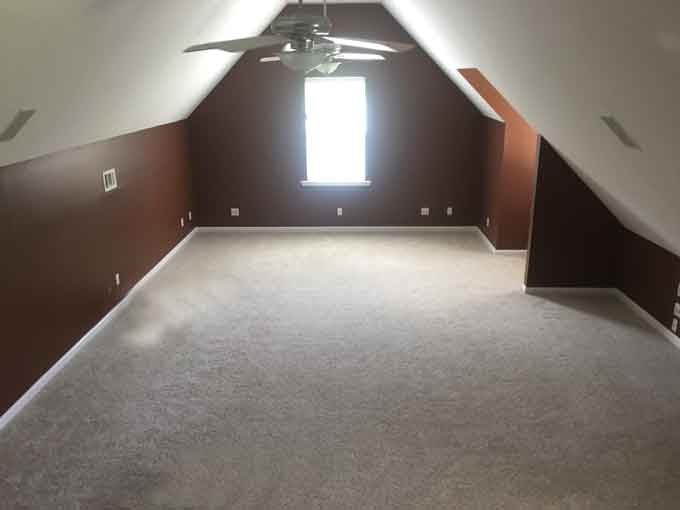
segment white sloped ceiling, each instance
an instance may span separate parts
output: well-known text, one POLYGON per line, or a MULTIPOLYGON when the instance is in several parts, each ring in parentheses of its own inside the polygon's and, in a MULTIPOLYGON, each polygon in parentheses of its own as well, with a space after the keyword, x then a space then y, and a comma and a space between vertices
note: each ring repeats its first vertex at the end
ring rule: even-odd
POLYGON ((557 148, 626 227, 680 255, 680 129, 676 123, 680 115, 680 1, 669 0, 385 0, 384 4, 446 71, 452 74, 460 67, 478 67, 529 122, 557 148), (613 115, 641 147, 640 151, 624 147, 599 118, 604 115, 613 115))
MULTIPOLYGON (((457 68, 476 66, 569 161, 627 227, 680 255, 680 132, 675 123, 680 114, 680 104, 675 100, 680 88, 680 2, 673 0, 386 0, 382 2, 455 82, 463 87, 457 68), (604 115, 613 115, 641 147, 639 151, 624 147, 599 118, 604 115)), ((181 50, 188 45, 205 41, 254 35, 261 32, 286 2, 279 0, 79 0, 48 2, 42 0, 5 0, 0 3, 0 131, 20 108, 34 108, 39 111, 15 140, 0 144, 0 165, 185 118, 225 74, 238 56, 216 53, 185 55, 181 50)), ((494 116, 468 88, 468 92, 486 115, 494 116)))
POLYGON ((215 52, 199 54, 182 54, 183 49, 198 42, 248 36, 260 33, 285 4, 282 0, 1 0, 0 5, 0 129, 1 132, 20 108, 36 109, 37 113, 13 142, 0 143, 0 166, 56 151, 186 118, 236 61, 239 56, 215 52))

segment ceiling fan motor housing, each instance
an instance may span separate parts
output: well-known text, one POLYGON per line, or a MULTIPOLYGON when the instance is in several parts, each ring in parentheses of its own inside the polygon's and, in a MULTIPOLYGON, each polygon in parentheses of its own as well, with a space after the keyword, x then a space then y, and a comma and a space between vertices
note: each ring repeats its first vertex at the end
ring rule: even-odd
POLYGON ((287 37, 293 40, 301 40, 308 39, 313 36, 324 36, 330 34, 332 27, 331 20, 325 16, 302 14, 298 14, 293 16, 283 16, 276 19, 271 26, 271 30, 273 34, 287 37))

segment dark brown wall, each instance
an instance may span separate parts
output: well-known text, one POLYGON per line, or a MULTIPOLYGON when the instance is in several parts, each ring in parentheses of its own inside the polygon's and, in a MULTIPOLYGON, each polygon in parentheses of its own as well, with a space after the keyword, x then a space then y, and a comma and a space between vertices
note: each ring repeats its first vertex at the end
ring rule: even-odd
MULTIPOLYGON (((496 249, 526 249, 528 243, 530 216, 536 174, 538 137, 535 131, 477 68, 459 69, 462 75, 500 116, 505 123, 502 158, 491 166, 487 165, 485 170, 483 195, 485 199, 479 224, 496 249), (490 225, 486 226, 486 217, 490 218, 490 225)), ((489 120, 487 124, 487 136, 491 136, 488 146, 492 153, 491 159, 495 158, 500 137, 501 129, 496 122, 489 120)))
POLYGON ((496 248, 500 247, 500 235, 502 212, 501 188, 503 165, 503 158, 506 136, 506 124, 486 117, 484 121, 486 127, 485 134, 486 139, 483 146, 485 162, 482 174, 482 198, 479 225, 487 237, 496 248), (487 227, 486 222, 487 217, 494 220, 487 227))
POLYGON ((540 152, 526 280, 527 287, 617 287, 670 330, 672 323, 674 302, 680 302, 677 291, 680 280, 680 258, 655 244, 624 228, 607 208, 546 140, 541 139, 540 152))
POLYGON ((680 297, 677 297, 678 287, 680 283, 680 258, 672 253, 626 229, 622 229, 621 249, 618 260, 617 287, 659 321, 670 329, 673 317, 673 306, 675 302, 680 302, 680 297))
POLYGON ((526 282, 529 287, 555 286, 560 287, 611 287, 616 285, 616 263, 620 226, 618 221, 547 141, 542 138, 540 149, 526 282))
MULTIPOLYGON (((367 178, 373 181, 371 188, 301 188, 298 182, 305 179, 305 150, 303 77, 277 64, 259 64, 257 58, 268 53, 251 52, 244 55, 225 79, 194 112, 189 121, 199 224, 215 226, 380 225, 477 225, 480 212, 483 117, 442 71, 419 48, 409 53, 389 56, 387 62, 344 65, 336 75, 359 75, 367 77, 367 93, 369 132, 367 140, 367 178), (242 216, 233 219, 228 215, 229 207, 240 207, 242 216), (419 217, 420 207, 431 207, 431 217, 419 217), (455 208, 454 217, 447 217, 444 212, 449 204, 455 208), (343 218, 336 217, 336 207, 345 208, 343 218)), ((407 41, 411 38, 380 5, 332 5, 329 9, 336 34, 407 41)))
POLYGON ((3 319, 3 331, 0 346, 0 414, 19 397, 85 333, 93 326, 172 248, 189 232, 190 226, 180 229, 179 220, 191 207, 191 180, 185 123, 175 123, 0 168, 0 282, 0 307, 3 319), (114 166, 118 172, 119 190, 104 194, 101 172, 114 166), (116 289, 114 282, 115 272, 121 273, 122 285, 116 289))

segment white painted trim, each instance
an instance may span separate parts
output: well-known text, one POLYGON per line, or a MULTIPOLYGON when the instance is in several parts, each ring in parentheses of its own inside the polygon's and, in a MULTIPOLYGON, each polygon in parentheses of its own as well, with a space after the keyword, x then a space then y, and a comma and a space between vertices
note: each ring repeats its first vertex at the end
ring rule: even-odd
POLYGON ((502 255, 502 254, 515 255, 526 254, 528 250, 504 250, 496 249, 495 247, 488 238, 484 232, 480 227, 476 227, 479 235, 481 239, 487 247, 492 253, 502 255))
POLYGON ((641 307, 623 292, 618 289, 612 289, 614 295, 616 295, 623 303, 644 320, 653 328, 677 347, 680 348, 680 337, 676 336, 672 331, 665 326, 654 317, 641 307))
POLYGON ((133 286, 123 299, 119 302, 92 328, 55 363, 0 417, 0 432, 5 428, 30 402, 77 354, 87 343, 95 337, 98 332, 127 307, 133 297, 147 281, 162 269, 195 234, 196 229, 194 229, 159 261, 152 269, 133 286))
POLYGON ((523 286, 525 294, 538 296, 561 295, 610 295, 615 297, 651 326, 655 330, 678 348, 680 348, 680 338, 635 302, 622 291, 617 288, 558 287, 527 287, 523 286))
POLYGON ((496 249, 495 251, 494 249, 494 253, 500 255, 525 255, 527 252, 527 250, 500 250, 496 249))
POLYGON ((285 233, 308 232, 330 233, 333 232, 421 232, 425 233, 444 232, 475 232, 479 229, 473 226, 300 226, 296 227, 197 227, 198 232, 250 233, 285 233))
POLYGON ((476 232, 492 253, 500 255, 521 255, 526 254, 526 250, 497 250, 478 226, 272 226, 262 227, 246 226, 238 227, 221 226, 217 227, 198 227, 199 232, 250 233, 269 233, 324 232, 328 233, 335 232, 421 232, 425 233, 430 232, 476 232))
POLYGON ((304 180, 300 182, 301 186, 306 187, 368 187, 372 185, 372 181, 365 181, 343 182, 312 181, 304 180))
POLYGON ((480 227, 477 227, 477 231, 479 236, 482 241, 491 252, 493 253, 497 252, 495 247, 491 242, 483 231, 480 227))
POLYGON ((613 295, 616 289, 607 287, 598 288, 600 287, 529 287, 523 285, 524 292, 529 295, 539 296, 562 295, 613 295))

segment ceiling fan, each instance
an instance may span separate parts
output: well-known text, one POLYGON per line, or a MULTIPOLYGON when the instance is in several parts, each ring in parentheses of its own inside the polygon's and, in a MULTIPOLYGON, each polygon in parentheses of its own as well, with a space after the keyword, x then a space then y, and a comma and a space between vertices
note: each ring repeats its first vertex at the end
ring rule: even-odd
MULTIPOLYGON (((345 61, 385 61, 384 55, 372 53, 343 53, 343 46, 375 51, 397 53, 413 49, 414 45, 405 43, 331 36, 332 23, 327 14, 327 2, 323 1, 323 16, 299 12, 292 15, 279 17, 270 25, 271 35, 207 43, 187 47, 184 52, 193 52, 211 50, 219 50, 229 52, 240 52, 257 49, 272 48, 280 48, 275 56, 261 58, 259 62, 279 62, 290 69, 307 73, 315 69, 325 74, 332 74, 345 61)), ((303 6, 303 0, 299 0, 299 8, 303 6)))

